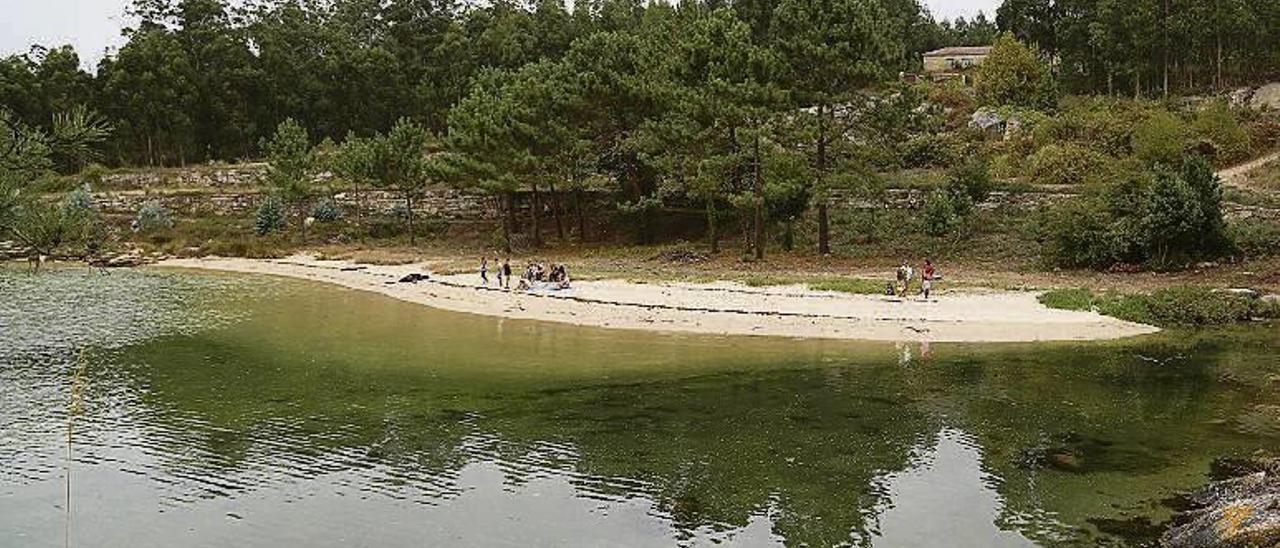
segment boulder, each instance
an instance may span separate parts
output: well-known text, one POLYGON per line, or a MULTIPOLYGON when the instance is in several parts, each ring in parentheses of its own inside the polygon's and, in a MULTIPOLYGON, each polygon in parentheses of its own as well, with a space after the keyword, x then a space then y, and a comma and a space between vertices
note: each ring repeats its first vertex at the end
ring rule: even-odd
POLYGON ((1232 108, 1241 108, 1248 107, 1254 95, 1255 91, 1253 88, 1246 87, 1236 89, 1228 93, 1227 96, 1229 104, 1232 108))
POLYGON ((1280 82, 1268 84, 1257 89, 1253 94, 1249 104, 1253 108, 1261 110, 1263 109, 1280 110, 1280 82))
POLYGON ((976 111, 972 116, 969 125, 972 128, 986 131, 999 132, 1004 133, 1006 121, 1005 118, 995 111, 984 107, 976 111))
POLYGON ((1257 299, 1260 297, 1260 293, 1256 290, 1245 288, 1229 288, 1216 290, 1214 292, 1250 299, 1257 299))

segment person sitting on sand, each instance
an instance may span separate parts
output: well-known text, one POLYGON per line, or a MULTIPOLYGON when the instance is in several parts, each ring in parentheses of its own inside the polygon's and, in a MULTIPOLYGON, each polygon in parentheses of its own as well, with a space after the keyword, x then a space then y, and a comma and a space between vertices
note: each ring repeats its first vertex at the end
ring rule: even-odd
POLYGON ((557 283, 556 288, 562 290, 570 288, 570 278, 567 272, 567 267, 564 265, 559 265, 556 280, 557 283))

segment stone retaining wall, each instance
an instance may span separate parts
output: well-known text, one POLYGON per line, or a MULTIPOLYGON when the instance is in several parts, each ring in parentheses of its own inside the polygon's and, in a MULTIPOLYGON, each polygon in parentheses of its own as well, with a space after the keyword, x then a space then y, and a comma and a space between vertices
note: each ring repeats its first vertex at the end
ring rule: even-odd
MULTIPOLYGON (((174 193, 130 191, 95 193, 95 202, 102 211, 109 214, 132 215, 147 202, 156 202, 175 214, 183 216, 249 216, 256 210, 265 194, 254 191, 231 192, 213 190, 206 192, 188 192, 174 193)), ((487 196, 444 187, 427 190, 413 206, 418 215, 449 220, 472 221, 497 218, 497 209, 487 196)), ((358 205, 362 210, 378 214, 391 214, 403 206, 403 200, 393 192, 371 190, 336 194, 333 199, 341 206, 353 211, 358 205)))
POLYGON ((266 178, 268 166, 264 163, 247 163, 222 166, 194 166, 186 168, 166 168, 125 170, 108 173, 102 177, 100 187, 105 190, 131 190, 140 189, 151 190, 174 189, 209 189, 254 187, 262 184, 266 178))
MULTIPOLYGON (((105 175, 99 188, 105 190, 95 195, 99 206, 108 213, 133 215, 147 201, 156 201, 176 214, 190 216, 210 215, 231 216, 251 215, 259 205, 262 195, 257 189, 265 183, 267 164, 251 163, 223 166, 197 166, 192 168, 123 171, 105 175)), ((496 201, 488 196, 444 186, 429 188, 415 205, 415 214, 454 221, 476 221, 497 220, 500 213, 496 201)), ((883 204, 872 203, 842 191, 834 191, 829 202, 832 207, 857 209, 878 208, 916 210, 924 207, 930 191, 918 189, 888 189, 883 204)), ((1069 198, 1071 193, 1050 190, 1024 193, 994 192, 978 208, 987 210, 1005 208, 1035 209, 1069 198)), ((336 201, 351 210, 358 206, 377 214, 390 214, 400 208, 403 201, 393 192, 369 190, 344 192, 335 196, 336 201)), ((1259 218, 1280 222, 1280 210, 1228 203, 1224 209, 1230 218, 1259 218)), ((586 210, 597 213, 613 210, 607 205, 609 193, 597 192, 589 196, 586 210)), ((531 200, 523 193, 517 202, 522 214, 526 214, 531 200)), ((317 179, 326 180, 332 175, 324 174, 317 179)), ((550 217, 549 203, 544 201, 550 217)))

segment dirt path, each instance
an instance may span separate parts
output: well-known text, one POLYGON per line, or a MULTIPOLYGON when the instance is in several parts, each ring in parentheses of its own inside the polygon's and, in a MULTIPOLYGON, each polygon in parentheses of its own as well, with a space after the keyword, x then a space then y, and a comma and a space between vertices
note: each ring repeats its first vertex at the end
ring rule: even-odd
POLYGON ((1240 186, 1241 180, 1251 172, 1273 161, 1280 160, 1280 150, 1263 156, 1251 161, 1218 171, 1219 176, 1225 184, 1237 186, 1240 186))

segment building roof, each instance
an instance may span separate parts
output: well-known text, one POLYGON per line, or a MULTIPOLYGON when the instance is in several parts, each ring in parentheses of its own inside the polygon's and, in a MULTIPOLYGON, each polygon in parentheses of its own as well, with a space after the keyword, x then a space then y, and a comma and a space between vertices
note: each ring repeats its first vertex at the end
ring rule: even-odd
POLYGON ((943 57, 966 56, 984 56, 990 53, 991 47, 951 47, 939 49, 924 53, 924 57, 943 57))

